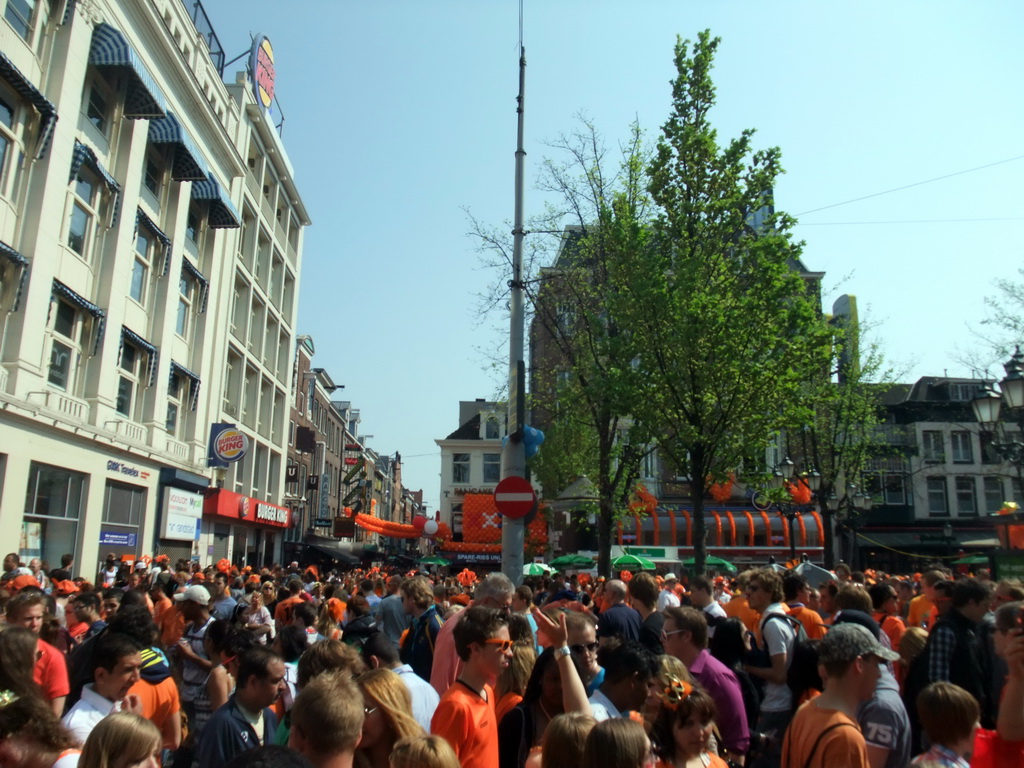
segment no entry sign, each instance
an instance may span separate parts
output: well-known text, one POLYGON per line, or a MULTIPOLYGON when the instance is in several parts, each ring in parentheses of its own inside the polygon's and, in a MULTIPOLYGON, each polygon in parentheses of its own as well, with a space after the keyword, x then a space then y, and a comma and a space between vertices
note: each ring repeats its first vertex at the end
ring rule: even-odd
POLYGON ((499 512, 503 515, 513 519, 522 518, 529 514, 536 504, 536 498, 534 490, 529 481, 522 477, 510 476, 500 481, 496 487, 494 493, 495 504, 499 512))

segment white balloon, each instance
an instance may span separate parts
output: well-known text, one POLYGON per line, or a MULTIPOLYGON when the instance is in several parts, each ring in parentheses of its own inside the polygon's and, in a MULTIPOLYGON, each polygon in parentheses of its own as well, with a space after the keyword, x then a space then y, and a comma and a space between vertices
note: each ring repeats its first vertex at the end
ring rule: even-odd
POLYGON ((423 528, 423 533, 426 535, 431 536, 437 533, 439 527, 436 520, 428 520, 425 524, 423 528))

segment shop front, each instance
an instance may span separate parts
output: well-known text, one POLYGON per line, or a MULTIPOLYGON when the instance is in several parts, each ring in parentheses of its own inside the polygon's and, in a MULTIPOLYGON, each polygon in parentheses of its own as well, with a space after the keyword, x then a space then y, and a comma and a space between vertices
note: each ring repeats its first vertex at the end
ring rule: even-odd
POLYGON ((291 510, 265 501, 245 496, 221 488, 208 491, 204 500, 199 543, 199 558, 204 565, 226 559, 238 566, 268 567, 281 559, 283 534, 292 524, 291 510))

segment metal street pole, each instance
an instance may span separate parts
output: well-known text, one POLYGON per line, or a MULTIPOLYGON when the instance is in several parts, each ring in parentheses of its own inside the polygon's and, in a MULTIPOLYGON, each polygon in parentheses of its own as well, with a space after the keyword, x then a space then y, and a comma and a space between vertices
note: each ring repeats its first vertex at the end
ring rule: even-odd
MULTIPOLYGON (((517 147, 515 155, 515 190, 514 213, 513 274, 510 283, 510 340, 508 418, 508 436, 501 454, 501 479, 511 476, 526 477, 525 445, 523 439, 525 407, 524 316, 524 284, 522 279, 524 162, 526 153, 523 146, 525 97, 525 49, 522 45, 519 66, 519 91, 517 99, 517 147)), ((524 539, 524 520, 505 517, 502 522, 502 570, 515 585, 522 581, 524 539)))

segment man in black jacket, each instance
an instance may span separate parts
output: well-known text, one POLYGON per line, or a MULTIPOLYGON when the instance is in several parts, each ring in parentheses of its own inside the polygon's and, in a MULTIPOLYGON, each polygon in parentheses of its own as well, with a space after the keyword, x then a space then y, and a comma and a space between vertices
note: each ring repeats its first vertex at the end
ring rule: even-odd
POLYGON ((235 693, 212 716, 205 726, 199 740, 194 765, 201 768, 222 766, 237 754, 268 744, 273 744, 277 726, 277 718, 269 707, 285 689, 285 665, 283 659, 275 653, 262 647, 257 647, 245 652, 241 658, 235 693))

